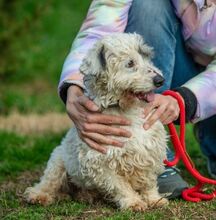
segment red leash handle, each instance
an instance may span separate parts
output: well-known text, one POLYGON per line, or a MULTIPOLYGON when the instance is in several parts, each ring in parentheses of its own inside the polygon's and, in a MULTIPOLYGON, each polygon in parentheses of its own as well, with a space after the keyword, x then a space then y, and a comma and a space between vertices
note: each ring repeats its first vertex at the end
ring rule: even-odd
POLYGON ((198 202, 204 200, 209 200, 213 199, 216 195, 216 189, 213 193, 209 194, 205 194, 202 190, 202 187, 206 184, 211 184, 216 185, 216 180, 209 179, 205 177, 202 176, 195 168, 190 157, 189 156, 186 150, 185 143, 185 108, 183 100, 181 96, 177 93, 173 91, 167 90, 162 94, 167 96, 168 95, 173 97, 177 100, 180 110, 180 132, 179 136, 173 123, 168 124, 169 131, 171 136, 171 140, 173 144, 175 151, 175 153, 174 160, 172 161, 165 160, 164 163, 168 166, 172 166, 176 165, 179 161, 180 160, 182 160, 189 173, 197 180, 198 184, 194 187, 186 189, 182 192, 182 196, 185 200, 193 202, 198 202))

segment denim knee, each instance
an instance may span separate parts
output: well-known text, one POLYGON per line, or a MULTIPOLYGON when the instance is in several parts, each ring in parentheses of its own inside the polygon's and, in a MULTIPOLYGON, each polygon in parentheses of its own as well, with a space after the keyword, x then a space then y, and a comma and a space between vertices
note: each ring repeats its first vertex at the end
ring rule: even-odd
POLYGON ((128 23, 125 32, 131 33, 135 32, 143 36, 145 42, 154 49, 155 55, 153 59, 153 63, 161 70, 164 75, 165 79, 166 79, 164 85, 159 92, 163 91, 170 88, 174 69, 175 61, 176 36, 180 28, 180 24, 174 12, 174 10, 169 0, 133 0, 132 6, 131 6, 128 19, 128 23))
POLYGON ((179 21, 176 16, 174 12, 174 10, 171 4, 171 1, 167 0, 133 0, 133 1, 132 5, 130 9, 128 23, 126 28, 126 32, 134 31, 142 35, 144 34, 144 35, 146 42, 151 44, 151 40, 153 36, 155 38, 159 38, 161 37, 160 33, 165 31, 172 32, 174 35, 177 31, 179 26, 179 21))
POLYGON ((205 120, 198 123, 198 134, 199 140, 203 154, 209 158, 216 158, 216 120, 216 116, 214 116, 210 118, 205 120))

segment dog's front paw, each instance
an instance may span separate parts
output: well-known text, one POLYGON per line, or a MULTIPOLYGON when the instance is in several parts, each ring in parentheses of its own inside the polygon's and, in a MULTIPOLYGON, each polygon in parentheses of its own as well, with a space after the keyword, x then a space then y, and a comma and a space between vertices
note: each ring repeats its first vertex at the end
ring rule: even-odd
POLYGON ((146 210, 147 208, 147 204, 144 202, 142 201, 140 202, 140 201, 133 204, 130 204, 132 205, 128 208, 131 210, 137 212, 142 212, 146 210))
POLYGON ((139 199, 129 199, 131 200, 127 200, 121 201, 121 209, 124 210, 128 209, 136 212, 141 212, 146 210, 147 208, 147 202, 146 204, 143 200, 139 199))
POLYGON ((164 198, 160 198, 156 200, 152 200, 148 202, 149 207, 153 208, 160 207, 167 205, 168 205, 169 202, 168 199, 164 198))
POLYGON ((52 204, 54 201, 54 197, 47 193, 39 190, 38 189, 33 187, 30 187, 26 189, 24 193, 24 197, 25 201, 31 204, 40 204, 45 206, 48 205, 52 204))

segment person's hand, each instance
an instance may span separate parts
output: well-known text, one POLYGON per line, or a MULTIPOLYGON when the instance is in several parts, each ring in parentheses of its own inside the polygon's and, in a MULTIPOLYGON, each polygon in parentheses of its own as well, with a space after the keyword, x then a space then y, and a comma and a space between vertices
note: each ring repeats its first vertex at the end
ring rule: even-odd
POLYGON ((171 123, 171 122, 176 120, 179 116, 180 109, 179 108, 178 103, 176 99, 170 96, 166 96, 159 94, 155 94, 155 96, 154 101, 151 102, 147 104, 147 106, 144 110, 144 117, 148 119, 146 121, 144 124, 144 129, 148 129, 158 120, 160 120, 164 125, 171 123), (149 113, 153 111, 155 109, 151 116, 148 117, 149 113))
POLYGON ((73 85, 68 88, 67 95, 66 109, 69 116, 71 118, 75 125, 79 134, 80 138, 92 148, 105 154, 107 149, 102 145, 111 145, 119 147, 123 147, 124 143, 110 138, 109 136, 111 135, 115 136, 130 137, 131 133, 124 129, 113 126, 111 125, 130 125, 130 121, 123 117, 119 116, 107 115, 100 113, 98 106, 84 95, 82 89, 77 86, 73 85))

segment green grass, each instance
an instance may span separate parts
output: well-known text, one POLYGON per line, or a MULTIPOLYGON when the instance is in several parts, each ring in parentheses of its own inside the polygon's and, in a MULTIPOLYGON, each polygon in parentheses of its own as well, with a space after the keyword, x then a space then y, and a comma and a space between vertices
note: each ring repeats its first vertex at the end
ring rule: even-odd
MULTIPOLYGON (((91 205, 68 200, 62 201, 48 207, 43 207, 39 205, 34 206, 24 203, 22 199, 22 194, 25 188, 33 184, 38 181, 46 162, 47 161, 52 150, 60 141, 63 134, 53 134, 24 136, 12 133, 1 131, 0 136, 1 143, 0 148, 1 155, 0 160, 0 171, 1 175, 0 182, 0 219, 5 219, 9 220, 16 219, 35 219, 39 220, 48 219, 108 219, 112 220, 133 219, 149 219, 162 220, 166 218, 169 219, 205 219, 206 212, 208 212, 208 219, 215 219, 216 215, 216 202, 214 201, 196 204, 190 203, 180 200, 171 201, 169 206, 164 208, 148 210, 146 213, 134 213, 129 211, 121 212, 116 209, 109 204, 100 202, 100 203, 91 205)), ((192 156, 195 163, 202 173, 206 175, 205 161, 192 134, 192 126, 187 126, 187 145, 189 154, 192 156)), ((181 164, 182 174, 188 182, 194 184, 194 182, 190 176, 181 164)))
POLYGON ((13 133, 4 132, 0 132, 0 141, 1 139, 0 150, 1 154, 0 161, 0 171, 1 175, 0 178, 0 182, 6 178, 11 178, 15 176, 22 171, 28 170, 37 167, 47 161, 51 152, 53 148, 59 144, 62 138, 63 133, 59 134, 60 135, 47 134, 43 136, 36 137, 32 136, 21 136, 17 134, 13 133))
MULTIPOLYGON (((25 136, 14 133, 0 131, 0 150, 1 154, 0 161, 0 181, 16 176, 19 173, 28 169, 33 169, 47 161, 52 150, 55 147, 59 144, 63 136, 64 132, 62 132, 59 134, 53 134, 37 135, 25 136)), ((198 168, 206 175, 205 162, 203 155, 201 153, 197 143, 194 138, 192 132, 192 126, 188 126, 187 129, 187 140, 186 138, 188 152, 189 152, 198 168)), ((185 177, 187 178, 187 172, 184 172, 185 177)), ((181 163, 180 168, 185 168, 181 163)))
MULTIPOLYGON (((40 11, 36 21, 31 24, 28 28, 23 27, 24 31, 18 39, 13 41, 14 49, 19 56, 20 65, 16 67, 15 72, 5 78, 8 82, 13 83, 31 82, 36 79, 44 79, 50 82, 54 83, 58 82, 59 76, 63 62, 70 49, 73 40, 80 27, 81 23, 85 16, 90 0, 77 0, 73 1, 67 0, 63 2, 56 0, 49 0, 45 3, 41 0, 38 4, 42 6, 43 11, 40 11)), ((31 16, 26 13, 32 14, 30 13, 34 5, 37 5, 36 1, 32 0, 33 1, 25 1, 21 4, 17 4, 17 11, 21 13, 16 15, 16 19, 22 20, 19 18, 31 16), (21 10, 19 7, 26 8, 21 10)))
MULTIPOLYGON (((8 66, 14 65, 13 71, 5 75, 4 80, 0 80, 0 113, 7 114, 15 110, 25 113, 30 112, 59 111, 63 111, 63 106, 58 97, 57 92, 57 87, 63 63, 65 58, 69 52, 73 40, 80 27, 81 23, 85 16, 88 7, 91 1, 89 0, 66 0, 62 2, 57 0, 50 0, 45 3, 44 1, 39 2, 43 5, 47 5, 44 10, 37 19, 37 22, 33 22, 25 31, 12 42, 12 47, 13 51, 16 55, 16 60, 15 64, 11 63, 10 57, 5 61, 8 66)), ((21 12, 15 18, 19 20, 24 16, 30 16, 23 11, 31 11, 36 1, 26 1, 20 5, 25 9, 16 9, 21 12)))
POLYGON ((0 113, 4 114, 8 114, 13 111, 17 111, 23 113, 23 114, 32 112, 37 113, 44 113, 52 111, 57 112, 61 112, 65 111, 65 107, 62 102, 58 96, 57 91, 57 83, 50 86, 49 82, 39 81, 39 80, 34 82, 28 83, 21 83, 17 85, 9 85, 0 87, 0 113))

